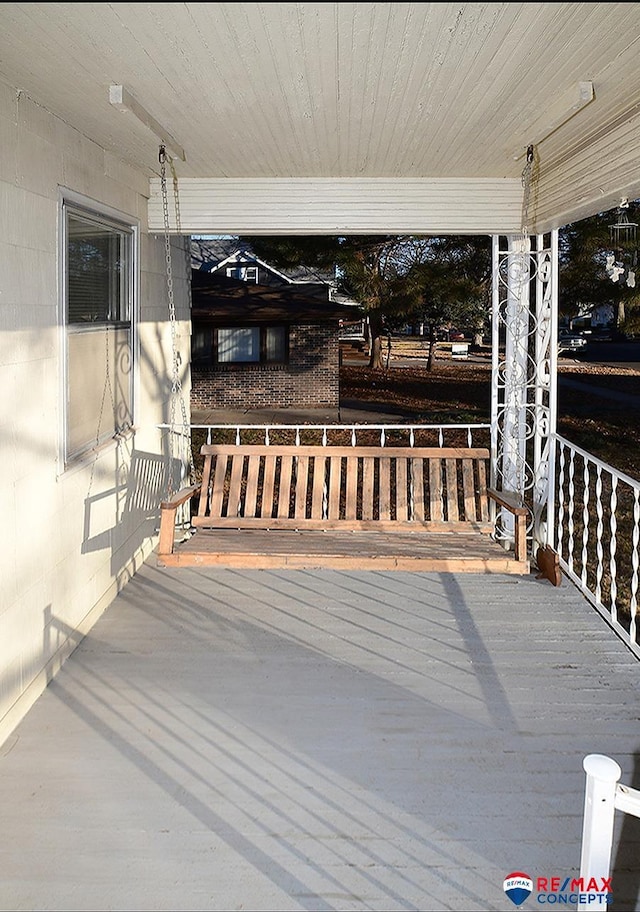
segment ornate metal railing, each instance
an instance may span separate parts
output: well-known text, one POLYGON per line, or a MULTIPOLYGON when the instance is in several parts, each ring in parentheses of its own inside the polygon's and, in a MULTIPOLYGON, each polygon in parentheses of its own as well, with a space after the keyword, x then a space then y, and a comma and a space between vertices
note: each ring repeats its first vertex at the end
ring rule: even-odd
MULTIPOLYGON (((491 411, 493 434, 492 450, 493 462, 492 485, 497 488, 517 492, 530 509, 527 538, 535 544, 547 541, 548 509, 554 510, 549 498, 549 481, 554 467, 550 464, 552 431, 555 426, 557 405, 556 375, 557 371, 557 231, 548 236, 493 238, 493 290, 491 411)), ((509 516, 504 516, 508 526, 503 530, 498 525, 497 534, 507 538, 511 536, 509 516)))
POLYGON ((640 658, 640 645, 638 641, 638 594, 640 567, 640 482, 615 469, 559 435, 554 435, 555 451, 555 548, 559 555, 562 569, 634 652, 640 658))

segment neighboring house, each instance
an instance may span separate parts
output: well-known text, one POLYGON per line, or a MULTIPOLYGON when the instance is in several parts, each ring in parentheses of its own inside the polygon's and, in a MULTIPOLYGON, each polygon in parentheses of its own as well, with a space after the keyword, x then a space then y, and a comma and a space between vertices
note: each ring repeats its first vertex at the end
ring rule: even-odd
POLYGON ((573 329, 601 330, 606 329, 610 330, 615 328, 615 320, 616 310, 613 304, 601 304, 594 307, 581 309, 579 313, 566 321, 569 326, 573 329))
POLYGON ((192 376, 191 404, 193 409, 232 408, 238 409, 283 408, 339 408, 339 330, 341 321, 352 314, 352 307, 307 295, 306 289, 294 284, 264 285, 223 275, 220 270, 210 273, 194 270, 192 285, 192 376))
MULTIPOLYGON (((192 238, 192 266, 194 270, 221 275, 225 277, 263 286, 283 287, 290 286, 304 286, 303 293, 308 296, 316 296, 323 300, 337 300, 339 296, 336 281, 332 273, 322 270, 315 270, 302 266, 291 269, 279 269, 267 263, 254 254, 250 247, 235 238, 192 238)), ((346 303, 357 303, 343 297, 339 299, 346 303)))
POLYGON ((365 340, 368 336, 368 320, 358 302, 340 290, 334 272, 314 269, 303 266, 279 269, 260 259, 246 243, 241 243, 237 237, 213 238, 192 237, 191 242, 192 268, 198 271, 260 285, 279 288, 296 287, 306 296, 311 296, 349 306, 340 322, 340 340, 365 340))

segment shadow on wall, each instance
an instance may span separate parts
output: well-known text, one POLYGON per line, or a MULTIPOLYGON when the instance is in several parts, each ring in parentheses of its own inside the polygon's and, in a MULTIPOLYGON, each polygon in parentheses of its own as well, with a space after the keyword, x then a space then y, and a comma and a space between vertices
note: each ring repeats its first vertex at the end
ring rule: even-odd
POLYGON ((171 479, 171 490, 177 490, 183 482, 180 476, 182 464, 180 460, 134 449, 130 460, 122 460, 120 447, 118 449, 118 463, 115 474, 116 481, 114 485, 96 494, 89 493, 85 499, 83 540, 81 549, 83 554, 110 549, 112 564, 111 571, 114 576, 119 576, 123 567, 149 537, 157 532, 159 526, 160 504, 169 494, 169 479, 171 479))

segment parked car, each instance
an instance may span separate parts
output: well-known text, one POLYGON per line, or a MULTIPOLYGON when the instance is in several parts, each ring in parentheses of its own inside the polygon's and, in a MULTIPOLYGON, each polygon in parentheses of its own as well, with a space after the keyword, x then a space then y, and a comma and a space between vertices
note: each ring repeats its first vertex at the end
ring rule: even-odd
POLYGON ((561 351, 566 350, 579 351, 584 349, 588 342, 587 337, 581 333, 568 331, 560 331, 558 338, 558 350, 561 351))
POLYGON ((456 342, 461 341, 465 341, 466 339, 465 333, 454 329, 449 330, 449 341, 456 342))

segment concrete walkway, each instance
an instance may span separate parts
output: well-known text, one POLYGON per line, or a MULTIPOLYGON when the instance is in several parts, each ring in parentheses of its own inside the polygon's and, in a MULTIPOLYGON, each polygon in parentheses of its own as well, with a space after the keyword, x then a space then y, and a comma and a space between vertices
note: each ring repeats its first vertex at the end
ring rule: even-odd
POLYGON ((263 409, 249 410, 225 409, 209 409, 191 410, 191 426, 206 425, 281 425, 303 426, 308 425, 329 425, 392 424, 415 423, 415 416, 410 416, 400 407, 395 408, 391 405, 381 409, 380 404, 356 400, 343 400, 339 409, 263 409))
MULTIPOLYGON (((537 877, 578 877, 584 791, 583 757, 604 752, 620 762, 625 783, 640 785, 639 662, 569 582, 558 588, 532 577, 309 571, 160 570, 152 559, 122 591, 0 751, 0 909, 9 910, 512 910, 503 880, 514 871, 537 877)), ((640 820, 617 817, 612 909, 639 909, 640 820)), ((526 906, 542 907, 533 894, 526 906)))

